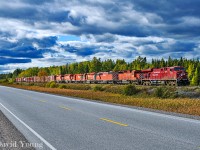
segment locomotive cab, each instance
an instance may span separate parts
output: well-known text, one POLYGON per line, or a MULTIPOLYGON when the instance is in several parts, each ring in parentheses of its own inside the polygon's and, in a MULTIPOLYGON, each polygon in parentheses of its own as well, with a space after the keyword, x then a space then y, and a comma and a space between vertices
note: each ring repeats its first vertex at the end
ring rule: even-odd
POLYGON ((177 81, 177 84, 180 85, 189 85, 189 83, 190 83, 188 78, 187 73, 184 67, 180 66, 175 66, 172 68, 170 68, 170 72, 174 72, 174 77, 177 81))

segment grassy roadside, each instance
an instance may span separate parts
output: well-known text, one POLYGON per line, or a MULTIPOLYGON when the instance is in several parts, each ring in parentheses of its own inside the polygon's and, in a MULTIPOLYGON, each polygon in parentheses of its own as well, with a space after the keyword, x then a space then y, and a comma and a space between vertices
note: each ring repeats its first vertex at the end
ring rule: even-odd
MULTIPOLYGON (((160 110, 171 112, 181 113, 185 114, 194 115, 200 116, 200 100, 198 99, 184 98, 161 98, 153 97, 149 96, 149 97, 140 96, 140 94, 136 96, 128 96, 117 93, 118 92, 114 93, 98 90, 93 90, 96 88, 90 89, 82 89, 79 87, 81 89, 71 89, 53 88, 37 86, 31 86, 12 84, 6 85, 8 86, 29 90, 57 94, 67 96, 78 97, 87 99, 98 100, 100 101, 113 103, 126 105, 142 107, 160 110)), ((77 87, 81 85, 76 85, 77 87)))

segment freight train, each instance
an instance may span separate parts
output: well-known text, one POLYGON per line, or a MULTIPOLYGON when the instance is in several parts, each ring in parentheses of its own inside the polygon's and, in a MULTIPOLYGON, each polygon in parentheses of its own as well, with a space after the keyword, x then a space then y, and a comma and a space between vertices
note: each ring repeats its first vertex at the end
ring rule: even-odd
POLYGON ((174 66, 172 67, 156 68, 141 70, 134 70, 130 71, 130 70, 114 72, 113 71, 105 72, 100 72, 96 73, 96 72, 91 73, 77 74, 54 75, 49 76, 37 77, 39 76, 29 77, 16 78, 16 82, 27 82, 31 83, 38 82, 49 82, 54 81, 60 83, 94 83, 96 84, 101 83, 105 83, 110 84, 108 83, 121 84, 131 84, 133 83, 137 85, 171 85, 169 86, 189 85, 189 80, 187 74, 184 67, 180 66, 174 66))

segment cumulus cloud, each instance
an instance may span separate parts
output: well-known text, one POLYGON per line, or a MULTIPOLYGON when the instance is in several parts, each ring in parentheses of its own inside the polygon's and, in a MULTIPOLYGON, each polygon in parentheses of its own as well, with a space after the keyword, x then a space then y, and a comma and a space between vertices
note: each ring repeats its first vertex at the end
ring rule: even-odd
POLYGON ((144 0, 123 0, 125 1, 117 0, 79 0, 75 1, 57 0, 9 0, 11 1, 2 0, 0 3, 0 63, 0 73, 5 67, 10 69, 4 69, 4 72, 17 68, 37 66, 59 65, 71 62, 91 59, 95 56, 104 59, 111 58, 115 59, 119 58, 131 61, 139 55, 154 58, 162 57, 167 58, 168 56, 177 57, 183 56, 188 58, 199 57, 200 48, 199 44, 200 24, 200 9, 199 11, 200 0, 195 0, 191 1, 181 0, 168 1, 164 0, 152 0, 148 1, 144 0), (59 36, 76 37, 81 37, 76 40, 65 39, 61 41, 59 36))

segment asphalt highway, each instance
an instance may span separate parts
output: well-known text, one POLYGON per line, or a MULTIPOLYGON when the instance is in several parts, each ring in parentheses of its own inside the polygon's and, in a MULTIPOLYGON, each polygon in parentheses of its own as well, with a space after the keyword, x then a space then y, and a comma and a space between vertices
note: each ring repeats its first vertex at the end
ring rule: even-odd
POLYGON ((47 149, 70 150, 200 150, 200 121, 186 118, 173 116, 130 108, 85 100, 81 100, 77 98, 72 98, 59 96, 24 90, 0 86, 0 109, 6 116, 29 141, 31 143, 38 143, 35 147, 37 149, 47 149))

